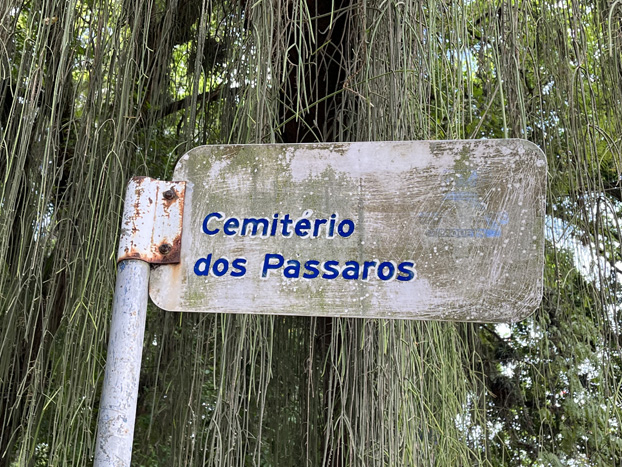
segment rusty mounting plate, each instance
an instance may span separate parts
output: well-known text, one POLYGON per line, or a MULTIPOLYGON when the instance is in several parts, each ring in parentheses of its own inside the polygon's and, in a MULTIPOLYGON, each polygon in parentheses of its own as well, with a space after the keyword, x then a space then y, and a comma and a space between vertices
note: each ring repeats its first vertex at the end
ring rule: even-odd
POLYGON ((156 180, 148 177, 133 177, 128 184, 123 215, 117 261, 129 259, 138 259, 149 263, 162 264, 178 263, 180 259, 182 226, 186 182, 173 182, 156 180))

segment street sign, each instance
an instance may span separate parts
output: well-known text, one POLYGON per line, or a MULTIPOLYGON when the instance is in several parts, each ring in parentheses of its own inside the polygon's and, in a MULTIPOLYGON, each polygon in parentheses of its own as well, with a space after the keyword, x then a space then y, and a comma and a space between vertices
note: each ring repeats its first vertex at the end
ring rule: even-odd
POLYGON ((94 466, 130 465, 147 305, 147 281, 151 298, 159 308, 174 311, 423 319, 488 322, 520 321, 540 304, 543 283, 546 162, 544 154, 533 144, 520 140, 209 146, 196 148, 182 157, 174 172, 175 183, 135 176, 128 184, 120 235, 117 273, 107 362, 99 412, 94 466), (150 264, 157 264, 150 277, 150 264))
POLYGON ((534 144, 521 140, 481 140, 473 141, 447 141, 207 146, 195 148, 181 158, 173 177, 186 183, 180 264, 160 265, 151 273, 150 296, 158 307, 173 311, 423 319, 492 322, 520 321, 539 305, 542 296, 546 168, 545 155, 534 144))

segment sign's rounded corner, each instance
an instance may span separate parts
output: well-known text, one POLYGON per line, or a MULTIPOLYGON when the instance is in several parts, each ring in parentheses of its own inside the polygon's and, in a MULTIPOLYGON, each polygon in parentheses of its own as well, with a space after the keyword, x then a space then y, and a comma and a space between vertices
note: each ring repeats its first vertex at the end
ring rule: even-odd
POLYGON ((526 320, 533 316, 540 307, 542 301, 542 297, 540 296, 536 303, 524 306, 523 310, 514 317, 512 317, 510 321, 507 322, 510 324, 515 324, 526 320))
POLYGON ((184 310, 177 309, 168 305, 168 304, 162 301, 160 295, 155 292, 152 287, 152 283, 150 280, 149 285, 148 295, 152 302, 158 309, 169 312, 181 312, 184 310))
POLYGON ((205 151, 209 151, 212 145, 201 145, 192 148, 185 152, 177 161, 175 165, 174 172, 176 174, 180 172, 183 168, 186 163, 194 154, 199 153, 205 151))
POLYGON ((522 146, 525 150, 534 152, 537 158, 542 160, 547 161, 546 153, 543 150, 539 145, 527 139, 523 138, 517 138, 513 140, 522 146))

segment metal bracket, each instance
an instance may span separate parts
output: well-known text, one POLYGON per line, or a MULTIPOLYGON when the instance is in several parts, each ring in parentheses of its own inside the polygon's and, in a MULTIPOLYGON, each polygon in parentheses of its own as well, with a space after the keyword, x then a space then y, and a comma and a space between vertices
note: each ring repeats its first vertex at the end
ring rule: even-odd
POLYGON ((136 259, 151 263, 162 264, 179 263, 180 257, 183 212, 186 182, 176 182, 162 181, 146 177, 133 177, 128 184, 123 215, 117 262, 129 259, 136 259))

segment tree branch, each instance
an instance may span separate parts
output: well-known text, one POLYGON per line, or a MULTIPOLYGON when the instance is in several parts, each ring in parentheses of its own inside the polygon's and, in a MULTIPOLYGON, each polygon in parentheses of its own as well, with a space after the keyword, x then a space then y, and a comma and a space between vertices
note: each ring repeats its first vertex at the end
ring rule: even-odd
MULTIPOLYGON (((177 101, 172 102, 163 107, 159 116, 159 118, 163 118, 169 115, 177 112, 190 106, 192 102, 193 96, 189 95, 184 98, 177 101)), ((198 105, 204 102, 206 103, 210 103, 214 101, 219 97, 222 85, 219 85, 216 89, 199 94, 196 98, 198 105)))

